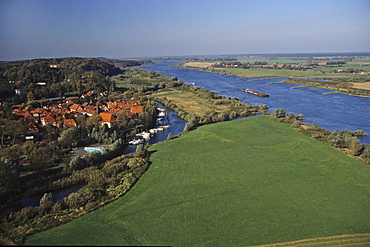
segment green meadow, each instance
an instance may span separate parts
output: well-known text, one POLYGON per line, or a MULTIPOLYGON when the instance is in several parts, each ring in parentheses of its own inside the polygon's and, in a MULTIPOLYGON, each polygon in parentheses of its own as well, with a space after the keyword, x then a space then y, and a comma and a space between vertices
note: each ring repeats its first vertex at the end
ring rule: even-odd
POLYGON ((248 246, 277 243, 346 234, 370 233, 370 167, 359 161, 349 157, 335 149, 300 133, 287 124, 280 123, 273 116, 258 116, 226 122, 202 126, 178 138, 153 145, 149 148, 151 164, 148 170, 125 196, 97 210, 70 222, 29 237, 25 244, 30 245, 85 245, 218 246, 248 246))

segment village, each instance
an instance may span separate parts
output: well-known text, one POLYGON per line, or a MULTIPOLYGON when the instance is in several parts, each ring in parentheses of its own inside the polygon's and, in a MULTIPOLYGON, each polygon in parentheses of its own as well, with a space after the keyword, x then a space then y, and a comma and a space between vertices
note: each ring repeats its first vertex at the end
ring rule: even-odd
MULTIPOLYGON (((50 125, 55 127, 64 129, 77 126, 76 118, 80 115, 91 117, 98 114, 101 118, 101 125, 105 124, 110 128, 118 123, 119 114, 124 114, 128 119, 132 120, 132 115, 142 113, 142 106, 140 101, 124 100, 117 100, 112 102, 108 102, 104 104, 94 103, 92 101, 79 104, 74 102, 70 99, 68 99, 64 102, 49 106, 45 106, 41 108, 35 108, 28 106, 22 109, 17 108, 12 111, 12 114, 22 119, 28 128, 26 139, 31 140, 36 140, 41 132, 41 128, 50 125)), ((81 95, 81 98, 91 97, 97 94, 93 91, 91 91, 86 94, 81 95)))

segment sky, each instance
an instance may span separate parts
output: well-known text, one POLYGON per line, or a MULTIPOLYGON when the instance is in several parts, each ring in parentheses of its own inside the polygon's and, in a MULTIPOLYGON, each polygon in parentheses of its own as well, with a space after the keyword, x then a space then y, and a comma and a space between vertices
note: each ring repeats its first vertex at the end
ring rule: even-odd
POLYGON ((140 57, 245 54, 284 53, 366 52, 370 52, 370 0, 0 0, 0 61, 8 61, 38 58, 81 57, 136 58, 140 57))

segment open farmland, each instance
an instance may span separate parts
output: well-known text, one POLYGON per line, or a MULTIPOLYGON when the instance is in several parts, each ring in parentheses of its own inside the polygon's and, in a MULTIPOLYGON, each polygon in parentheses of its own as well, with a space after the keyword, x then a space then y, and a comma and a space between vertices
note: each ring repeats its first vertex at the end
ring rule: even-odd
POLYGON ((370 72, 370 57, 345 57, 347 56, 331 57, 271 57, 267 56, 238 57, 241 63, 249 63, 253 65, 256 62, 266 62, 266 65, 246 69, 230 67, 212 67, 214 63, 204 62, 190 62, 184 63, 183 67, 187 67, 221 73, 226 73, 249 78, 256 77, 263 77, 278 76, 286 78, 298 77, 303 78, 333 79, 346 78, 367 79, 368 75, 363 75, 346 71, 351 69, 356 70, 370 72), (292 66, 300 66, 303 68, 297 69, 286 69, 281 67, 285 64, 288 64, 292 66), (327 62, 337 62, 340 61, 345 61, 345 64, 341 64, 327 65, 327 62), (271 66, 276 64, 279 69, 272 69, 271 66), (311 66, 312 64, 316 64, 316 66, 311 66))
POLYGON ((27 245, 159 245, 185 246, 247 246, 289 242, 305 239, 320 238, 348 234, 370 233, 370 216, 369 212, 370 198, 370 167, 341 153, 335 149, 314 140, 270 116, 260 116, 203 126, 191 131, 184 136, 154 145, 150 148, 152 165, 129 193, 112 203, 71 222, 32 236, 26 241, 27 245))

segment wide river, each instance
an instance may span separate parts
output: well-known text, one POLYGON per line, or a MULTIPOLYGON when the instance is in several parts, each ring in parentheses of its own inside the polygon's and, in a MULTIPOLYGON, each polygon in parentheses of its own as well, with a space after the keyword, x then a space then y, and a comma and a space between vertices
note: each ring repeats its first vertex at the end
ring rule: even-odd
POLYGON ((250 105, 266 105, 271 113, 278 108, 286 109, 287 113, 299 114, 303 114, 306 119, 301 122, 310 123, 315 123, 319 125, 323 128, 331 131, 338 130, 347 130, 354 131, 359 129, 363 130, 369 134, 368 136, 359 137, 361 143, 370 143, 370 98, 352 96, 341 94, 324 94, 336 91, 325 89, 301 88, 293 89, 296 85, 283 83, 275 84, 270 83, 283 81, 283 79, 270 78, 263 80, 253 80, 235 76, 230 76, 195 70, 171 67, 179 62, 167 61, 151 65, 140 67, 145 70, 152 70, 170 77, 176 77, 185 83, 195 83, 195 85, 214 92, 226 97, 235 97, 250 105), (269 94, 269 98, 262 98, 241 91, 247 88, 269 94))

